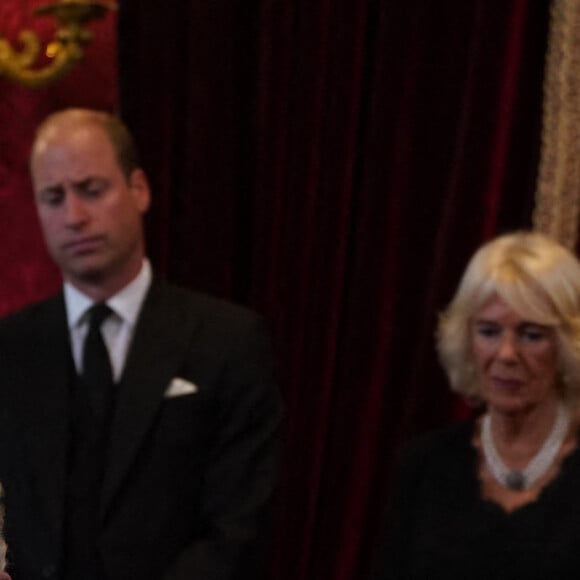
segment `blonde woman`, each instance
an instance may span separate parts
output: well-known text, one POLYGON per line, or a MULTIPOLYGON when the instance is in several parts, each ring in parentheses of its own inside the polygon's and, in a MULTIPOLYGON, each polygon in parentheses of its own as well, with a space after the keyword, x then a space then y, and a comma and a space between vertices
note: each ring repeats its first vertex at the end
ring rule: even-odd
POLYGON ((453 390, 481 403, 481 414, 475 419, 423 437, 412 445, 401 466, 398 491, 389 520, 389 530, 375 579, 422 578, 549 579, 577 578, 580 572, 580 460, 577 407, 580 391, 580 264, 570 252, 552 240, 538 233, 522 232, 500 236, 478 250, 469 263, 451 304, 440 318, 437 347, 453 390))

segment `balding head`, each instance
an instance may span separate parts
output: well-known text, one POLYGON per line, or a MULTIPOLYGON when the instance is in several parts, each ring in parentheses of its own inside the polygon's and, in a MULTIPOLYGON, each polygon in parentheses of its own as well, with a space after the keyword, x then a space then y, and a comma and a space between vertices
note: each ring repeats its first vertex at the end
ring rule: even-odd
POLYGON ((141 167, 140 159, 133 139, 127 127, 118 117, 106 112, 88 109, 76 108, 70 108, 53 113, 48 116, 37 129, 31 155, 31 163, 38 151, 45 147, 48 139, 57 132, 68 127, 93 126, 98 126, 104 131, 115 152, 118 163, 127 180, 134 170, 141 167))

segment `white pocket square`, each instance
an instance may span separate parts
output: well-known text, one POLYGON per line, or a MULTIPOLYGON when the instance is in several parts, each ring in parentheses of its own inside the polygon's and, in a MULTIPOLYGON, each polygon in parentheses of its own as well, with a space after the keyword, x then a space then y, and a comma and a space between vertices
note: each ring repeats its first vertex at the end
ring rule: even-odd
POLYGON ((172 378, 172 380, 166 390, 164 396, 165 398, 169 398, 193 394, 198 392, 198 387, 193 383, 184 379, 179 377, 172 378))

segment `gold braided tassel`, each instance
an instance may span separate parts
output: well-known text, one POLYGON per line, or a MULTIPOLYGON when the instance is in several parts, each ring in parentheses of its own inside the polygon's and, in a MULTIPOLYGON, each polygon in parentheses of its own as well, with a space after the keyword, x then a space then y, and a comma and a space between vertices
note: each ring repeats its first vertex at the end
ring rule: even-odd
POLYGON ((580 0, 553 0, 552 4, 544 87, 542 142, 533 223, 535 229, 553 237, 570 249, 575 249, 578 232, 578 221, 580 205, 580 0))

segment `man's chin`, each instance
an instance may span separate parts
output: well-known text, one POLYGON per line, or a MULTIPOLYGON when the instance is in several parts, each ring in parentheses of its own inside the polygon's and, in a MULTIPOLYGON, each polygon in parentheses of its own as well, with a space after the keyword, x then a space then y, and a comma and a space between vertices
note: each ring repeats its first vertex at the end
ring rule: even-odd
POLYGON ((84 267, 63 269, 65 279, 73 284, 94 285, 99 285, 103 283, 106 278, 106 270, 104 267, 96 265, 85 265, 84 267))

